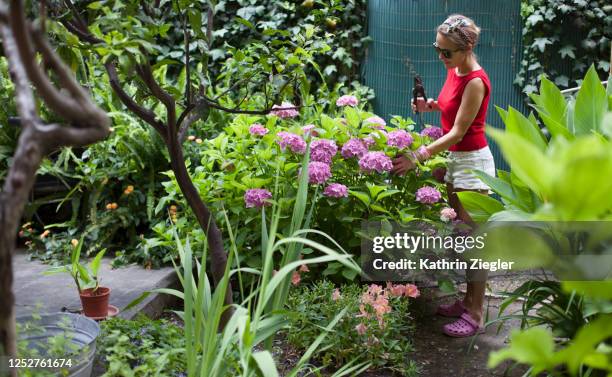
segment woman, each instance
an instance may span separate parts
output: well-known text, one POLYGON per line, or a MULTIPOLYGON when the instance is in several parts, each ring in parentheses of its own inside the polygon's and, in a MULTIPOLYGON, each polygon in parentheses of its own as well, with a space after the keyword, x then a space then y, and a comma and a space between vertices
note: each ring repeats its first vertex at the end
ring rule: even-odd
MULTIPOLYGON (((402 175, 416 167, 415 160, 423 161, 440 152, 450 150, 449 159, 445 178, 449 202, 460 220, 473 225, 472 220, 459 201, 456 192, 463 191, 477 191, 487 195, 490 189, 472 173, 472 169, 482 170, 490 175, 495 176, 494 161, 484 133, 486 116, 490 93, 490 83, 487 74, 479 64, 473 50, 478 41, 480 29, 470 18, 460 15, 452 15, 437 28, 436 42, 434 46, 447 71, 447 78, 437 100, 420 98, 412 104, 413 110, 425 112, 440 111, 443 136, 427 146, 423 146, 410 156, 402 156, 394 159, 393 173, 402 175)), ((457 321, 444 326, 443 333, 455 337, 467 337, 483 331, 483 306, 486 283, 486 271, 475 271, 467 270, 467 291, 464 299, 449 305, 439 306, 437 313, 449 317, 460 317, 457 321)))

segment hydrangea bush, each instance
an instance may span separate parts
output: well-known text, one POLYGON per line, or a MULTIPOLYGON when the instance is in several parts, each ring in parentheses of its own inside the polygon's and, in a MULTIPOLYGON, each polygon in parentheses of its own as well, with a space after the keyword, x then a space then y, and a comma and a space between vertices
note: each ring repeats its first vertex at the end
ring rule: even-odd
MULTIPOLYGON (((285 101, 270 114, 263 116, 237 115, 221 133, 197 146, 201 165, 194 169, 193 179, 208 203, 214 203, 219 214, 218 224, 225 224, 223 209, 227 211, 234 233, 238 229, 237 244, 240 248, 242 261, 253 268, 259 265, 260 232, 254 229, 270 199, 287 206, 291 205, 296 193, 301 161, 305 153, 309 153, 308 175, 310 186, 309 200, 312 210, 311 227, 328 233, 348 252, 358 255, 360 244, 359 232, 362 220, 407 222, 415 220, 440 221, 444 200, 440 183, 434 177, 431 171, 444 165, 444 157, 435 157, 406 176, 392 175, 392 159, 400 154, 412 151, 436 138, 434 127, 421 134, 413 132, 413 121, 396 116, 388 123, 379 116, 367 110, 366 105, 355 95, 337 96, 319 102, 309 95, 301 106, 285 101)), ((330 263, 322 273, 326 275, 342 275, 349 280, 355 278, 355 274, 338 263, 330 263)), ((176 184, 172 180, 167 183, 168 202, 178 200, 176 184)), ((279 229, 285 229, 289 224, 280 224, 279 229)))

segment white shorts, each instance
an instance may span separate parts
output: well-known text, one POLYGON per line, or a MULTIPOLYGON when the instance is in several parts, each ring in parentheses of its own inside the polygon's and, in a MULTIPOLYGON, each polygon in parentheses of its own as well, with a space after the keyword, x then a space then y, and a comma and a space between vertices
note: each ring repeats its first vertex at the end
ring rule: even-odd
POLYGON ((493 156, 488 146, 478 150, 470 151, 450 151, 445 178, 446 182, 452 184, 454 188, 473 190, 490 190, 489 186, 482 182, 471 170, 479 170, 483 171, 489 175, 494 177, 496 173, 495 165, 493 156))

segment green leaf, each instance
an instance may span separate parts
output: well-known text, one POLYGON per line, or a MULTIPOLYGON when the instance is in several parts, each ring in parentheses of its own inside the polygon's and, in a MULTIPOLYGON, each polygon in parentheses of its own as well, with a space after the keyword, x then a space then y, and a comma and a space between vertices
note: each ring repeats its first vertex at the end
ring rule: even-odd
POLYGON ((252 356, 264 376, 277 377, 279 376, 274 359, 268 350, 264 351, 255 352, 252 356))
POLYGON ((567 45, 565 46, 559 50, 559 54, 560 54, 562 58, 569 57, 573 59, 575 58, 575 53, 574 55, 575 47, 571 45, 567 45))
POLYGON ((541 150, 523 138, 522 137, 490 128, 487 132, 499 145, 505 158, 509 163, 514 173, 530 188, 537 193, 544 197, 548 196, 551 190, 551 186, 557 171, 557 166, 544 155, 541 150))
POLYGON ((574 120, 575 133, 578 135, 583 134, 588 134, 594 131, 600 130, 602 125, 602 121, 608 107, 606 91, 600 81, 597 73, 593 65, 589 69, 578 93, 575 101, 574 120))
POLYGON ((479 170, 475 170, 474 173, 479 179, 487 185, 496 193, 506 200, 522 209, 528 211, 529 207, 527 203, 522 203, 519 198, 515 195, 511 184, 499 178, 491 176, 484 172, 479 170))
POLYGON ((536 375, 540 372, 553 366, 554 341, 551 332, 541 327, 535 327, 524 331, 514 331, 511 336, 509 347, 501 350, 490 353, 488 363, 488 368, 494 368, 506 359, 511 359, 524 364, 528 364, 533 366, 532 375, 536 375))
POLYGON ((463 206, 467 210, 474 221, 478 223, 486 222, 491 215, 497 212, 504 210, 503 204, 496 200, 486 195, 470 191, 456 192, 463 206))
POLYGON ((545 151, 547 147, 547 142, 544 136, 538 126, 533 124, 529 119, 524 116, 514 108, 509 107, 507 116, 505 122, 507 133, 517 135, 528 141, 542 151, 545 151))
POLYGON ((539 102, 540 108, 538 109, 540 114, 544 112, 551 118, 565 127, 566 127, 566 121, 567 101, 557 86, 545 77, 542 77, 540 87, 539 102))
POLYGON ((567 292, 575 291, 581 295, 591 298, 597 298, 601 299, 612 300, 612 281, 563 281, 562 284, 563 289, 567 292))
POLYGON ((106 249, 104 249, 99 252, 96 255, 90 265, 90 268, 94 277, 98 277, 98 272, 100 267, 102 258, 104 255, 106 251, 106 249))
POLYGON ((537 47, 540 52, 544 52, 546 45, 548 45, 552 44, 552 41, 548 38, 535 38, 533 43, 532 46, 533 47, 537 47))
POLYGON ((349 194, 357 198, 367 207, 370 205, 371 200, 368 194, 361 192, 357 191, 349 190, 349 194))

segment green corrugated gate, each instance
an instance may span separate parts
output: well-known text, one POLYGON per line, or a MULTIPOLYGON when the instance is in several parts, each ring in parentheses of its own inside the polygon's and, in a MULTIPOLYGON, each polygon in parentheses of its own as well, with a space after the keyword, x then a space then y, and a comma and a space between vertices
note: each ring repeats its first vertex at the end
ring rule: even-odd
MULTIPOLYGON (((487 122, 496 127, 504 127, 493 105, 506 108, 510 105, 525 113, 525 107, 520 89, 512 83, 519 66, 522 52, 520 5, 520 0, 370 0, 368 7, 368 29, 373 42, 369 45, 363 70, 363 82, 374 89, 377 97, 373 100, 376 113, 388 120, 393 115, 412 116, 409 105, 413 80, 412 68, 423 78, 427 96, 436 98, 446 78, 446 70, 432 47, 436 35, 435 28, 451 14, 458 13, 471 17, 482 30, 479 44, 475 50, 492 83, 492 90, 487 122)), ((495 145, 491 143, 497 167, 507 170, 507 166, 495 145)), ((424 115, 425 123, 440 125, 439 113, 424 115)))

